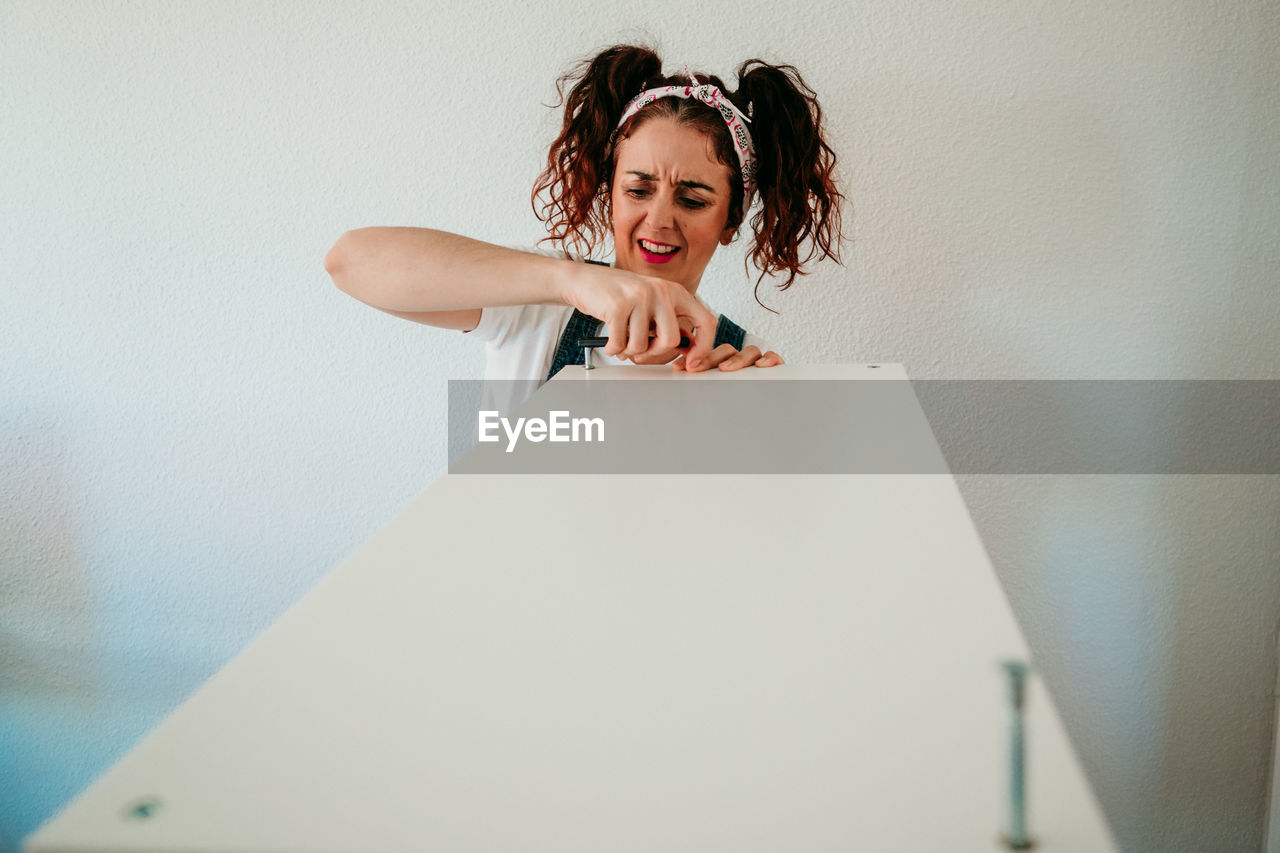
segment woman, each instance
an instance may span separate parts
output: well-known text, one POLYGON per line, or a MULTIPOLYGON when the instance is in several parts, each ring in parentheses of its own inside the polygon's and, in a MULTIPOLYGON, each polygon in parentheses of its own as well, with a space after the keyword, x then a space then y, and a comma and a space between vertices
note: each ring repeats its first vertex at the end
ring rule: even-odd
POLYGON ((369 228, 345 233, 326 256, 326 267, 339 288, 373 307, 421 323, 470 332, 488 343, 486 379, 546 379, 566 364, 584 363, 579 338, 607 333, 603 354, 614 361, 672 365, 691 372, 781 364, 783 359, 726 319, 717 317, 694 296, 715 248, 733 241, 758 191, 760 206, 752 221, 752 260, 762 275, 786 273, 785 290, 813 257, 838 259, 840 196, 833 182, 835 155, 822 137, 820 105, 794 68, 749 60, 738 70, 739 88, 730 94, 718 77, 693 74, 662 76, 660 59, 650 48, 615 45, 560 80, 558 91, 577 79, 564 103, 564 125, 533 192, 535 210, 564 254, 553 256, 499 247, 444 232, 409 228, 369 228), (574 260, 567 250, 570 246, 586 257, 601 244, 610 233, 616 255, 612 266, 574 260))

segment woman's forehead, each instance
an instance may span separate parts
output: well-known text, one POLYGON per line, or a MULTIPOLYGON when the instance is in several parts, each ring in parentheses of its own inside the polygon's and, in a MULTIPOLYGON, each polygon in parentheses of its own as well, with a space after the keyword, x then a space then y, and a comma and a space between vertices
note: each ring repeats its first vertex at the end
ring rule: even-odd
POLYGON ((716 160, 712 141, 698 129, 666 119, 653 119, 643 124, 618 144, 615 168, 620 177, 636 172, 664 181, 695 181, 726 189, 731 175, 729 168, 716 160))

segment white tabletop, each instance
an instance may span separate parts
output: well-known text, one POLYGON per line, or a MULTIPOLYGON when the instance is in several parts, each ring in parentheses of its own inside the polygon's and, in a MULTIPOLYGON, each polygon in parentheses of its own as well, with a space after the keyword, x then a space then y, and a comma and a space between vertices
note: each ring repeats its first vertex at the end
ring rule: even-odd
MULTIPOLYGON (((444 476, 427 489, 26 844, 30 853, 62 851, 829 851, 994 851, 1006 816, 1007 689, 998 662, 1028 654, 952 478, 944 475, 444 476), (142 799, 158 803, 147 820, 129 816, 142 799)), ((1034 680, 1028 709, 1029 825, 1043 852, 1115 849, 1050 701, 1034 680)), ((768 378, 905 378, 899 367, 788 367, 687 377, 664 369, 598 368, 592 378, 668 377, 669 381, 750 381, 768 378)), ((556 381, 581 379, 578 367, 556 381)))

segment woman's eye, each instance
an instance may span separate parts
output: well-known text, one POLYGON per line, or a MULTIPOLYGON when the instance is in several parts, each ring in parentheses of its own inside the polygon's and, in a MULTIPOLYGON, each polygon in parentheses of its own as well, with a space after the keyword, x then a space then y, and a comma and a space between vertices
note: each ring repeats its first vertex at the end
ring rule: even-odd
POLYGON ((685 206, 691 209, 701 209, 706 207, 708 203, 694 199, 685 199, 683 202, 685 206))
POLYGON ((647 190, 631 188, 626 190, 627 195, 633 198, 643 198, 647 196, 648 192, 647 190))

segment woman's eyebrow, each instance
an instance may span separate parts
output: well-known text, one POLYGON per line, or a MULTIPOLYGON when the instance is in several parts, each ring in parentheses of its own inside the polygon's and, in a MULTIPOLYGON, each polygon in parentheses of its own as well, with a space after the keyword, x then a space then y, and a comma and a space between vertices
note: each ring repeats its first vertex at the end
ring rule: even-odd
MULTIPOLYGON (((678 185, 686 188, 703 190, 713 195, 715 194, 715 190, 710 186, 700 182, 691 180, 678 181, 678 185)), ((652 175, 643 171, 633 170, 629 170, 626 174, 635 176, 638 180, 649 182, 655 182, 657 179, 652 175)))

